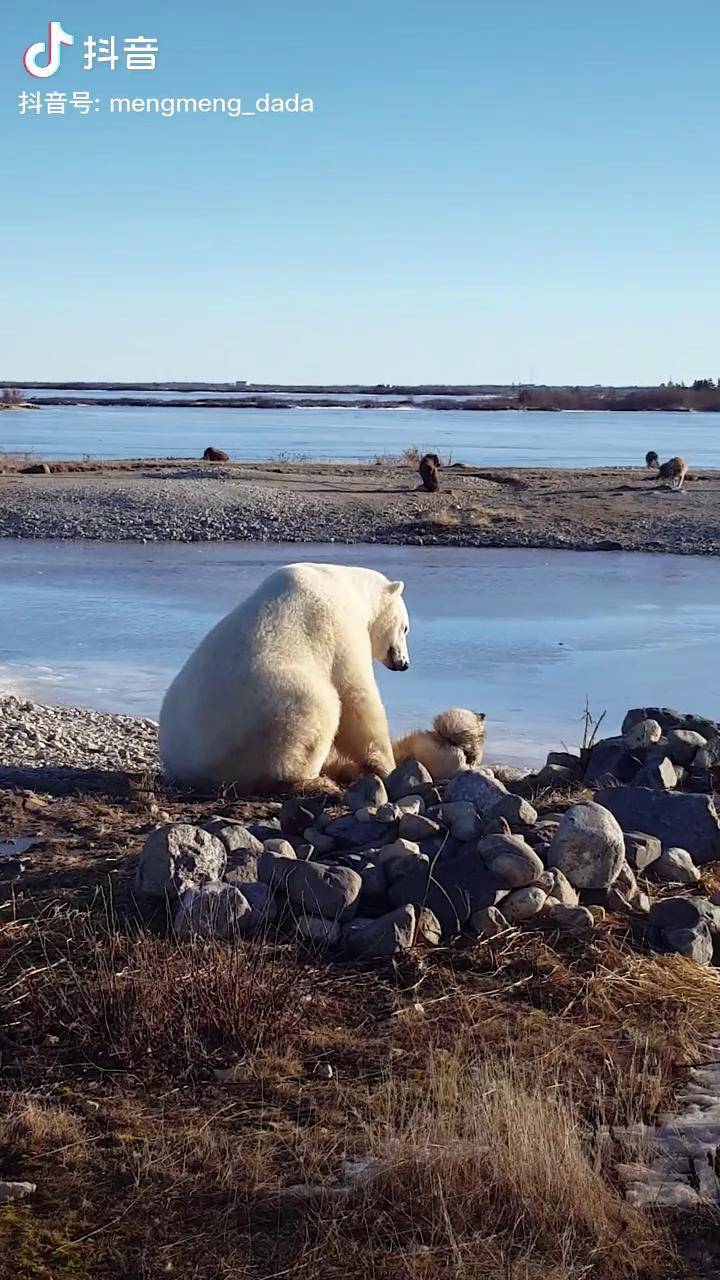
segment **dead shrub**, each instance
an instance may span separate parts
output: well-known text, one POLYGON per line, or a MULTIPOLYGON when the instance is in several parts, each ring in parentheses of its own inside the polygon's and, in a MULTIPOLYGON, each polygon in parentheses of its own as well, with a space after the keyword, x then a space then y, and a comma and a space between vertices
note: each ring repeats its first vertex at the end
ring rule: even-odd
POLYGON ((108 1064, 142 1071, 144 1078, 156 1074, 185 1076, 215 1063, 285 1057, 291 1051, 301 1029, 304 1010, 302 997, 311 982, 293 961, 291 949, 253 941, 225 943, 195 938, 182 943, 146 934, 126 935, 109 925, 104 929, 89 915, 76 921, 71 935, 56 943, 62 958, 29 980, 28 994, 36 1024, 59 1035, 61 1046, 97 1065, 108 1064))

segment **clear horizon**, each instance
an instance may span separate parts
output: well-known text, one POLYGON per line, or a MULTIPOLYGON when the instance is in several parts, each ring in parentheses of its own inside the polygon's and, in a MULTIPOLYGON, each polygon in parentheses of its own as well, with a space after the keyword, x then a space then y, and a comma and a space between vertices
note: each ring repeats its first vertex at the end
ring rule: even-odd
POLYGON ((43 368, 43 381, 186 381, 294 384, 426 384, 647 385, 720 376, 717 219, 720 178, 713 160, 720 119, 720 9, 708 0, 692 0, 681 12, 669 0, 608 3, 590 12, 569 1, 479 0, 399 0, 391 7, 371 0, 357 12, 318 0, 304 7, 280 0, 269 9, 157 2, 96 7, 87 0, 68 0, 59 7, 12 1, 4 15, 0 56, 4 150, 3 368, 21 383, 43 368), (230 118, 225 114, 80 114, 20 116, 18 94, 37 91, 148 99, 281 96, 312 97, 314 112, 230 118), (116 35, 118 43, 142 35, 158 40, 157 71, 83 67, 83 39, 116 35), (53 78, 35 80, 22 68, 23 49, 45 37, 51 19, 76 38, 53 78))

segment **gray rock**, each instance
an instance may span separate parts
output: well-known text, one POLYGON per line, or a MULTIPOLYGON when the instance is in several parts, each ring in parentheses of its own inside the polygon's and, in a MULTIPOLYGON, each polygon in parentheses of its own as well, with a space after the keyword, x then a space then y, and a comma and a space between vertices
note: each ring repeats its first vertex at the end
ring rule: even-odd
POLYGON ((563 906, 576 907, 579 903, 578 891, 572 886, 562 871, 557 866, 544 871, 537 881, 540 887, 544 888, 548 895, 563 906))
POLYGON ((379 852, 379 865, 383 868, 386 878, 388 899, 395 906, 401 906, 409 902, 418 907, 423 903, 427 895, 430 872, 430 862, 426 855, 422 854, 417 845, 413 845, 409 842, 399 840, 379 852))
POLYGON ((439 824, 425 815, 406 813, 400 820, 398 828, 399 837, 413 841, 421 841, 437 834, 441 831, 439 824))
POLYGON ((493 816, 484 822, 483 831, 485 836, 494 835, 512 835, 511 829, 507 819, 501 816, 493 816))
POLYGON ((635 831, 623 831, 624 838, 626 858, 631 867, 638 871, 643 871, 661 856, 662 846, 658 838, 647 833, 635 831))
POLYGON ((273 890, 284 884, 286 877, 297 863, 297 859, 274 852, 263 852, 258 859, 258 879, 273 890))
POLYGON ((378 776, 372 774, 359 777, 346 791, 343 798, 343 805, 352 813, 369 806, 377 807, 386 804, 388 800, 388 794, 384 783, 378 776))
POLYGON ((489 870, 503 883, 514 888, 530 884, 537 880, 544 870, 542 861, 521 837, 514 836, 493 835, 482 838, 477 847, 478 853, 489 870))
POLYGON ((342 948, 349 957, 361 959, 385 958, 410 949, 413 944, 415 932, 416 914, 413 905, 407 904, 377 919, 355 919, 342 930, 342 948))
POLYGON ((656 720, 666 734, 672 729, 685 729, 695 731, 708 738, 720 735, 720 723, 696 715, 683 713, 670 708, 649 707, 631 709, 626 714, 622 728, 623 733, 640 720, 651 718, 656 720))
MULTIPOLYGON (((257 839, 263 844, 269 839, 279 837, 283 835, 279 819, 270 816, 263 821, 248 823, 244 826, 246 831, 257 839)), ((237 824, 241 826, 244 824, 237 824)))
POLYGON ((687 766, 691 765, 698 751, 707 746, 707 739, 702 735, 691 730, 681 729, 673 729, 668 732, 667 738, 668 744, 668 753, 673 763, 682 766, 687 766))
POLYGON ((479 815, 488 815, 503 796, 509 794, 504 784, 498 781, 486 770, 465 769, 457 772, 450 781, 445 791, 445 803, 464 801, 472 803, 479 815))
POLYGON ((482 824, 473 804, 468 801, 457 801, 443 804, 440 808, 439 813, 440 820, 448 827, 452 836, 462 842, 467 842, 480 837, 482 833, 482 824))
POLYGON ((596 802, 573 805, 564 815, 553 840, 549 853, 549 864, 560 868, 572 885, 578 888, 605 887, 611 884, 616 877, 625 858, 625 848, 622 830, 610 811, 596 802))
POLYGON ((263 851, 273 853, 278 856, 290 859, 295 859, 297 855, 294 847, 288 840, 281 838, 270 838, 263 843, 263 851))
POLYGON ((504 891, 500 881, 486 867, 477 853, 473 850, 442 858, 435 864, 424 902, 435 914, 440 923, 444 940, 448 940, 458 935, 474 913, 488 906, 494 906, 504 891))
POLYGON ((334 946, 339 942, 341 934, 341 927, 336 921, 318 917, 302 915, 295 924, 297 934, 306 941, 318 946, 334 946))
POLYGON ((546 760, 546 766, 557 766, 571 771, 578 780, 582 777, 583 770, 582 761, 579 755, 568 752, 549 751, 546 760))
POLYGON ((595 922, 592 912, 588 908, 580 906, 572 906, 555 900, 543 913, 544 917, 554 926, 562 931, 574 933, 584 932, 593 927, 595 922))
POLYGON ((258 864, 258 856, 248 850, 240 849, 228 856, 224 878, 226 882, 235 884, 255 882, 259 879, 258 864))
POLYGON ((525 799, 512 793, 508 793, 498 797, 488 812, 488 816, 495 818, 503 818, 512 826, 518 825, 531 826, 536 822, 538 815, 533 806, 525 799))
POLYGON ((343 866, 331 867, 318 863, 296 861, 289 864, 289 872, 284 876, 283 887, 289 906, 296 917, 302 915, 319 916, 332 920, 344 921, 349 919, 355 914, 358 899, 362 886, 362 877, 356 872, 343 866))
POLYGON ((442 932, 440 923, 434 913, 428 907, 423 907, 420 911, 417 917, 417 921, 416 938, 423 941, 429 945, 434 946, 439 945, 442 939, 442 932))
MULTIPOLYGON (((374 815, 371 810, 362 810, 358 811, 358 816, 367 814, 368 817, 373 816, 377 821, 390 825, 399 821, 404 811, 396 804, 389 802, 374 810, 374 815)), ((420 797, 417 797, 417 802, 418 807, 414 812, 420 812, 419 806, 423 803, 420 797)))
POLYGON ((648 928, 654 944, 656 932, 667 928, 691 928, 705 921, 704 905, 707 900, 695 896, 691 897, 682 895, 662 899, 652 904, 648 922, 648 928))
POLYGON ((503 915, 510 924, 518 924, 526 922, 538 916, 544 907, 548 895, 539 885, 530 885, 522 888, 515 889, 502 899, 501 909, 503 915))
POLYGON ((685 849, 678 847, 664 848, 660 857, 652 865, 652 873, 654 877, 662 881, 684 884, 690 884, 698 882, 701 876, 690 855, 685 849))
MULTIPOLYGON (((0 1204, 4 1204, 23 1199, 35 1193, 37 1189, 37 1184, 24 1181, 18 1181, 0 1180, 0 1204)), ((15 1272, 16 1275, 20 1273, 15 1272)))
POLYGON ((623 739, 630 750, 647 748, 660 741, 663 734, 660 724, 651 718, 638 721, 623 732, 623 739))
POLYGON ((490 938, 499 935, 509 928, 508 922, 502 913, 497 907, 489 906, 473 913, 468 922, 468 930, 480 937, 490 938))
POLYGON ((304 831, 303 836, 306 842, 313 846, 317 853, 322 854, 330 852, 336 848, 336 841, 330 836, 326 835, 325 831, 320 830, 311 826, 304 831))
POLYGON ((387 825, 374 819, 359 820, 355 814, 342 816, 331 819, 323 828, 323 835, 331 838, 340 844, 361 847, 380 844, 387 836, 387 825))
POLYGON ((707 925, 703 923, 693 928, 667 928, 662 931, 663 950, 672 953, 678 953, 686 956, 701 965, 706 966, 711 964, 713 956, 713 942, 707 925))
POLYGON ((199 888, 187 889, 182 896, 173 921, 173 928, 177 938, 181 940, 194 936, 227 940, 236 936, 249 926, 252 908, 242 892, 236 886, 214 881, 199 888))
POLYGON ((393 841, 384 843, 377 851, 377 862, 382 863, 394 861, 397 857, 416 856, 420 854, 420 849, 419 844, 408 839, 399 837, 393 841))
POLYGON ((386 867, 370 859, 363 859, 361 863, 353 868, 361 875, 362 885, 358 900, 358 911, 362 914, 378 914, 387 909, 387 897, 388 883, 386 867))
POLYGON ((287 834, 300 835, 309 827, 314 827, 317 819, 322 809, 322 802, 290 797, 283 802, 280 814, 280 822, 282 830, 287 834))
POLYGON ((250 904, 252 911, 251 918, 243 920, 243 928, 251 932, 257 932, 263 930, 277 919, 278 911, 272 892, 263 882, 238 883, 236 886, 250 904))
POLYGON ((646 788, 628 787, 605 788, 596 795, 596 800, 614 814, 622 827, 643 830, 659 838, 663 846, 688 848, 696 865, 720 858, 720 819, 711 796, 704 795, 654 791, 646 788))
POLYGON ((720 756, 718 750, 718 743, 716 740, 714 743, 708 742, 707 745, 699 749, 693 760, 693 771, 706 773, 717 767, 720 762, 720 756))
POLYGON ((578 779, 575 771, 565 766, 554 764, 545 764, 535 776, 536 783, 544 788, 549 787, 555 789, 565 787, 574 786, 578 779))
POLYGON ((257 855, 262 851, 262 842, 248 830, 245 824, 228 820, 228 819, 217 818, 203 824, 203 829, 216 836, 223 844, 228 854, 240 850, 257 855))
POLYGON ((395 807, 402 812, 409 813, 424 814, 426 807, 422 794, 418 793, 406 795, 399 798, 395 801, 395 807))
POLYGON ((148 836, 139 860, 135 878, 135 891, 138 895, 158 898, 179 897, 186 891, 222 879, 227 860, 226 847, 217 837, 199 827, 189 824, 179 823, 157 828, 148 836))
POLYGON ((611 785, 615 783, 626 783, 632 781, 640 767, 640 760, 628 748, 622 737, 599 740, 591 750, 584 777, 587 784, 592 787, 611 785))
POLYGON ((422 789, 427 785, 432 786, 433 780, 428 770, 418 761, 409 760, 397 766, 390 774, 385 781, 388 798, 393 801, 422 789))
POLYGON ((668 756, 663 756, 659 759, 649 760, 637 773, 634 780, 634 785, 638 787, 645 787, 660 790, 673 790, 677 784, 677 773, 674 765, 668 756))

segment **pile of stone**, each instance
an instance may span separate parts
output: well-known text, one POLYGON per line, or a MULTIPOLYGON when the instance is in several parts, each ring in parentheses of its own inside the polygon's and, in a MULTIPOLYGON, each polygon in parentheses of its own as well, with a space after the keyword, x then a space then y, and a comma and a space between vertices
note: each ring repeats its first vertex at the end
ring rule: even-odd
MULTIPOLYGON (((397 767, 385 781, 364 775, 347 790, 340 805, 327 798, 289 798, 263 822, 246 824, 219 815, 200 826, 180 822, 153 830, 140 857, 135 884, 138 897, 167 901, 172 906, 174 931, 180 939, 196 934, 220 938, 280 931, 352 959, 391 956, 417 943, 448 943, 462 934, 488 937, 524 924, 578 932, 590 929, 609 912, 630 913, 645 921, 648 938, 658 950, 683 952, 706 964, 712 960, 714 936, 720 931, 720 911, 709 898, 667 898, 651 906, 650 881, 698 886, 700 878, 693 855, 720 857, 720 822, 709 795, 671 796, 698 806, 682 845, 678 837, 669 845, 647 824, 624 820, 618 800, 627 789, 667 801, 667 791, 640 785, 603 788, 600 801, 586 801, 541 818, 531 803, 511 787, 527 790, 527 779, 506 785, 490 768, 463 769, 438 786, 420 763, 411 760, 397 767)), ((549 764, 579 776, 590 767, 601 742, 587 760, 566 754, 549 764)), ((641 751, 638 770, 648 767, 652 747, 626 747, 620 751, 641 751)))

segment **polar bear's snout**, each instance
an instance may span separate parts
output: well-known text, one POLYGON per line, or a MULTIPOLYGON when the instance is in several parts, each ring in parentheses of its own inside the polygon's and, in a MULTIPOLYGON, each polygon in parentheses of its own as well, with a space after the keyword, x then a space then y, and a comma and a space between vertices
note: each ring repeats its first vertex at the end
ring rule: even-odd
POLYGON ((406 650, 402 654, 395 646, 391 646, 384 664, 391 670, 398 671, 406 671, 409 667, 409 657, 406 650))

